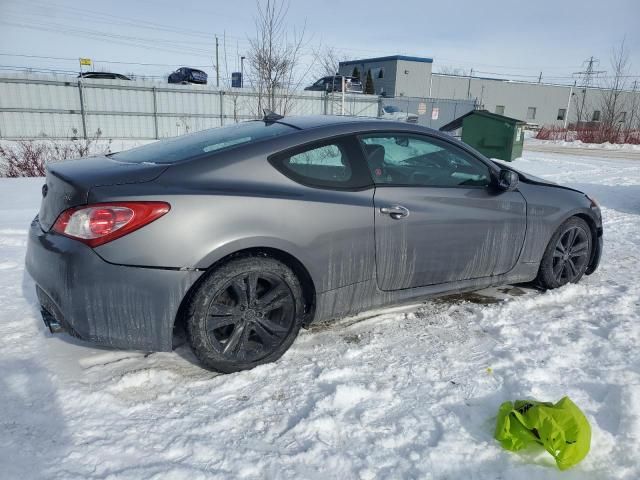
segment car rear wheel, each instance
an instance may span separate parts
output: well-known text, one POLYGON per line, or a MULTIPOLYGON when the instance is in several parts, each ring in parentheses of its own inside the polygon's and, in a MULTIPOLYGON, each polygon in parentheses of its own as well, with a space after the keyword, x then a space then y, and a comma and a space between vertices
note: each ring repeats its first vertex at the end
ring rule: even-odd
POLYGON ((538 275, 537 281, 543 288, 550 289, 559 287, 568 283, 577 283, 582 277, 587 269, 593 248, 591 230, 585 221, 577 217, 572 217, 561 225, 551 238, 543 257, 538 275))
POLYGON ((299 281, 290 268, 273 258, 253 256, 235 259, 210 272, 194 293, 189 306, 187 322, 187 334, 189 342, 196 356, 208 368, 225 373, 229 373, 252 368, 258 365, 275 361, 282 356, 294 341, 302 324, 303 314, 303 292, 299 281))

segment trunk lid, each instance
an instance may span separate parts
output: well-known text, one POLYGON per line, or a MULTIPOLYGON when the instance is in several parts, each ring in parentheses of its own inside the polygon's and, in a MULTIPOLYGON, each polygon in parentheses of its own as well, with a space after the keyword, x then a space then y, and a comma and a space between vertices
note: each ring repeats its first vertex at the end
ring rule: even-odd
POLYGON ((128 163, 116 161, 106 156, 97 156, 51 164, 47 166, 46 184, 42 188, 42 198, 39 216, 40 223, 45 232, 50 229, 61 212, 69 208, 86 204, 91 188, 101 186, 141 183, 149 182, 155 179, 170 166, 144 163, 128 163))

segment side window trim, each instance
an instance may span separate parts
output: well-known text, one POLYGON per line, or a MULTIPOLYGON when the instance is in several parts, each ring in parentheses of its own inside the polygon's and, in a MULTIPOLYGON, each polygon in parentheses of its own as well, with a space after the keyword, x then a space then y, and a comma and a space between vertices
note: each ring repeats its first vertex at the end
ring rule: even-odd
POLYGON ((355 135, 360 147, 363 161, 374 185, 376 188, 385 187, 401 187, 424 188, 465 188, 486 189, 488 186, 478 185, 427 185, 400 183, 376 183, 368 164, 368 157, 363 139, 365 137, 389 135, 387 136, 396 136, 403 135, 416 137, 420 139, 424 138, 428 142, 432 141, 441 142, 445 144, 449 147, 460 152, 471 159, 476 163, 487 169, 488 177, 488 181, 490 182, 496 170, 495 166, 489 163, 472 152, 444 138, 426 133, 418 132, 407 130, 376 130, 356 133, 355 135))

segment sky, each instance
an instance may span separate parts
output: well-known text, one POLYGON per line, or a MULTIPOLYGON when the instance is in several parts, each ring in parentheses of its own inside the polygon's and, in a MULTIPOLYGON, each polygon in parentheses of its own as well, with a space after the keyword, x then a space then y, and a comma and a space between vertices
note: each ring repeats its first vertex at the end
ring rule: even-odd
MULTIPOLYGON (((305 37, 300 72, 310 71, 310 77, 318 70, 313 53, 331 47, 343 60, 402 54, 434 58, 434 72, 445 69, 468 73, 473 68, 474 75, 537 81, 541 71, 543 82, 573 83, 574 73, 584 69, 584 60, 592 56, 599 60, 596 70, 610 70, 611 49, 624 40, 631 64, 628 81, 640 80, 640 0, 537 0, 525 2, 501 0, 459 0, 452 2, 419 0, 350 2, 331 0, 293 1, 289 3, 286 21, 289 32, 305 30, 305 37)), ((232 71, 240 70, 239 59, 249 48, 249 40, 255 33, 256 0, 213 1, 180 0, 0 0, 0 70, 11 70, 26 67, 45 70, 78 71, 78 57, 93 58, 94 69, 152 76, 163 76, 180 66, 201 67, 215 80, 215 36, 218 35, 221 84, 225 85, 232 71)))

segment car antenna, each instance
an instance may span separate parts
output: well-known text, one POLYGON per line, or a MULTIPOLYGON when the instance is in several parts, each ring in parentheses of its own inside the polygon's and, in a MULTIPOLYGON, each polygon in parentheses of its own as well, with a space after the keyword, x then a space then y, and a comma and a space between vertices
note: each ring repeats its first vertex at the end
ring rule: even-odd
POLYGON ((272 123, 284 118, 284 116, 278 114, 268 109, 263 109, 264 115, 263 119, 262 120, 266 123, 272 123))

